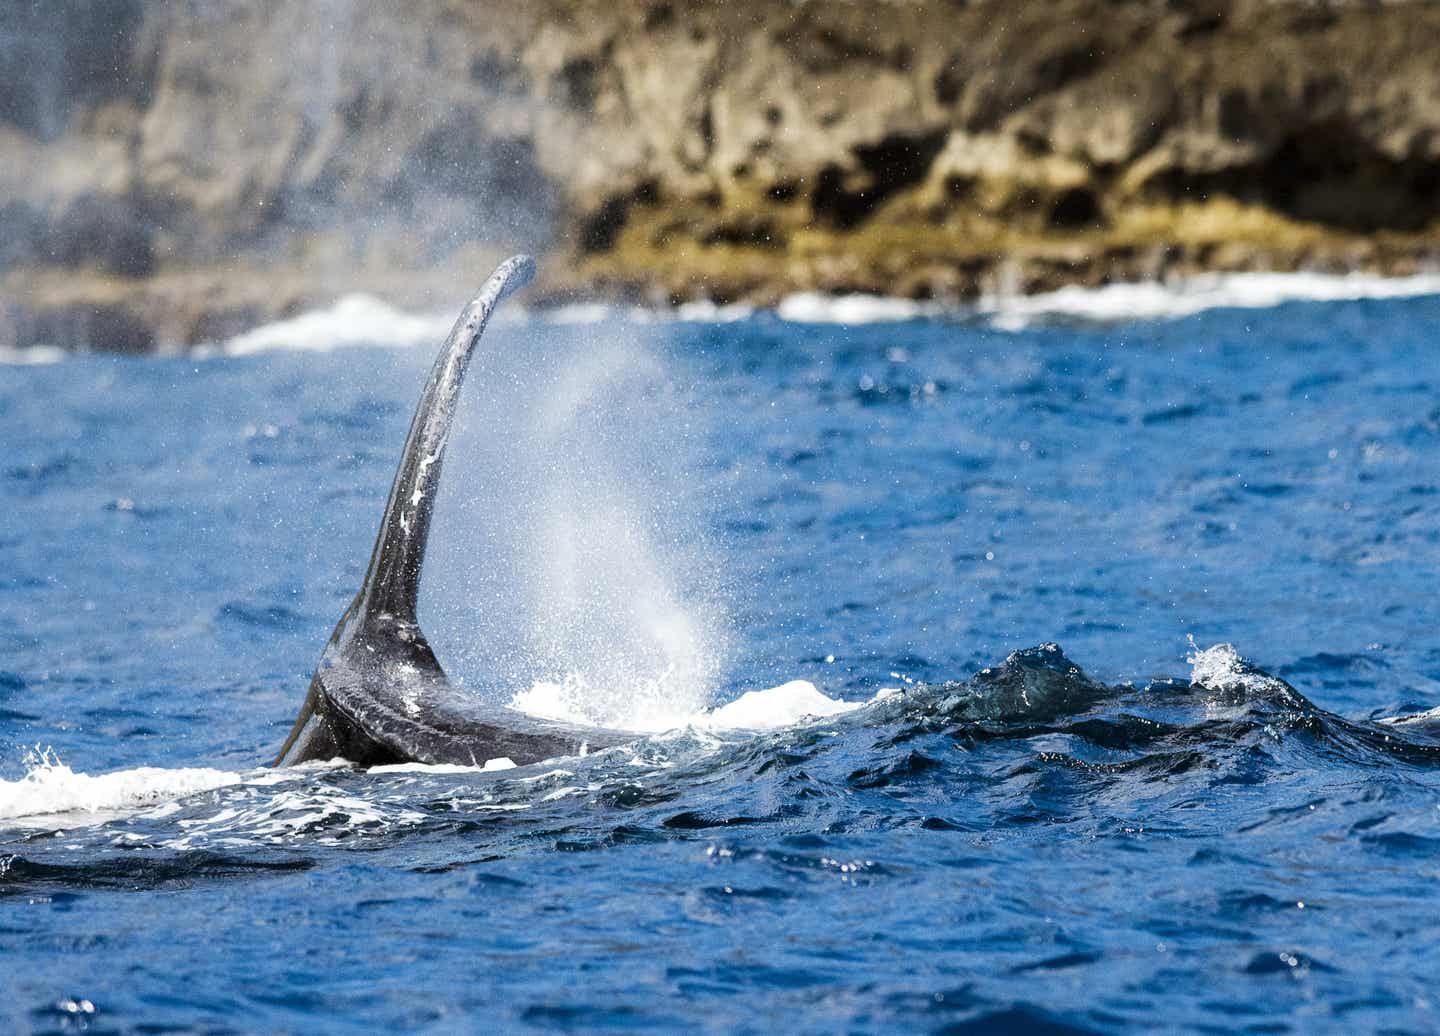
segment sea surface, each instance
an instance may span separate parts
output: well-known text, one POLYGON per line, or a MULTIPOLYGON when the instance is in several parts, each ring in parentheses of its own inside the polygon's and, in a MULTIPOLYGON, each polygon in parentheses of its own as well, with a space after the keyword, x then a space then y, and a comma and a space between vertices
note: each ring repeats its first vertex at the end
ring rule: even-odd
POLYGON ((1440 297, 1292 301, 1225 293, 1072 296, 996 314, 795 300, 775 313, 696 309, 667 321, 607 310, 510 317, 481 341, 445 471, 420 618, 461 694, 637 731, 626 748, 527 767, 270 770, 327 636, 359 584, 405 431, 443 326, 351 300, 347 318, 275 327, 198 355, 0 364, 0 1030, 18 1032, 706 1031, 711 1032, 1436 1032, 1440 1018, 1440 722, 1380 723, 1440 707, 1440 297))

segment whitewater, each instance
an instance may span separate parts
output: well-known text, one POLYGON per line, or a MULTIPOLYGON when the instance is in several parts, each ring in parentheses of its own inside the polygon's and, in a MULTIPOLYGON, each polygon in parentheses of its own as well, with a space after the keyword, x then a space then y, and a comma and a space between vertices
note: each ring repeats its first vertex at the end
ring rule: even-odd
MULTIPOLYGON (((951 303, 862 294, 838 295, 799 293, 787 297, 770 311, 741 303, 717 304, 701 298, 666 310, 592 302, 568 304, 528 312, 517 306, 498 317, 501 323, 544 323, 563 326, 610 322, 723 324, 769 314, 786 323, 855 325, 923 319, 977 320, 1004 331, 1019 331, 1038 323, 1059 321, 1107 323, 1180 319, 1215 308, 1260 309, 1291 302, 1401 299, 1440 294, 1440 272, 1391 277, 1361 273, 1208 273, 1161 281, 1111 283, 1100 287, 1070 286, 1038 294, 990 294, 973 303, 951 303)), ((371 295, 352 292, 328 306, 256 327, 222 342, 203 343, 190 351, 190 356, 247 355, 274 350, 326 351, 353 346, 411 348, 443 340, 454 320, 450 313, 412 314, 371 295)), ((69 350, 45 344, 19 348, 0 342, 0 364, 47 364, 65 359, 69 350)))

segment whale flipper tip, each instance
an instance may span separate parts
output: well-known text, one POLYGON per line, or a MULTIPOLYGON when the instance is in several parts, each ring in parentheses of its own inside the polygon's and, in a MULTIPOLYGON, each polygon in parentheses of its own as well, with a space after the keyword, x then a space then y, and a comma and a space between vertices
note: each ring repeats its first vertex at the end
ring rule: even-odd
POLYGON ((537 270, 536 262, 531 256, 522 253, 512 256, 501 264, 492 275, 491 281, 499 281, 499 290, 496 299, 497 303, 529 284, 534 277, 537 270))

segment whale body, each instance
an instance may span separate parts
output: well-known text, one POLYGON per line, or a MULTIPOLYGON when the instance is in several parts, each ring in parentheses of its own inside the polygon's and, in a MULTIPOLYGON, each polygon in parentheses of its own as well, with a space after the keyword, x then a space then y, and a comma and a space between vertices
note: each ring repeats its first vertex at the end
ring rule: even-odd
POLYGON ((477 702, 454 690, 417 622, 417 600, 432 514, 446 447, 460 391, 474 349, 498 303, 533 278, 534 261, 518 255, 501 264, 462 313, 436 359, 414 414, 363 584, 339 622, 324 651, 295 724, 272 765, 281 766, 339 757, 361 766, 411 762, 478 766, 503 757, 518 765, 610 747, 636 737, 620 731, 552 723, 506 708, 477 702))
MULTIPOLYGON (((416 619, 420 579, 445 451, 461 387, 474 349, 498 303, 533 278, 534 262, 519 255, 500 265, 456 322, 429 374, 407 436, 364 581, 327 643, 296 722, 274 762, 276 767, 339 757, 362 766, 412 762, 480 766, 502 757, 520 765, 607 748, 637 739, 641 735, 612 729, 568 725, 538 719, 512 709, 477 702, 451 686, 416 619)), ((1387 744, 1397 726, 1420 737, 1427 752, 1440 743, 1440 708, 1417 716, 1402 716, 1352 728, 1372 730, 1387 744)), ((1032 709, 1028 690, 1020 699, 1032 709)))

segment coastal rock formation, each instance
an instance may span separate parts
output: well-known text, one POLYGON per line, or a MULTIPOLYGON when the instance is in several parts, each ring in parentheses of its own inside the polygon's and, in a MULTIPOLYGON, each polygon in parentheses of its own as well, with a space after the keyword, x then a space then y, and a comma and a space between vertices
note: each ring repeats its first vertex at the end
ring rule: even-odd
POLYGON ((0 345, 39 342, 136 350, 214 340, 356 289, 411 307, 448 308, 502 250, 547 250, 541 297, 595 296, 661 304, 699 297, 770 302, 795 289, 952 298, 1215 269, 1372 269, 1396 274, 1440 262, 1440 10, 1436 5, 1203 0, 784 2, 726 5, 678 0, 542 1, 518 6, 427 0, 399 8, 353 3, 22 0, 0 34, 0 345))

